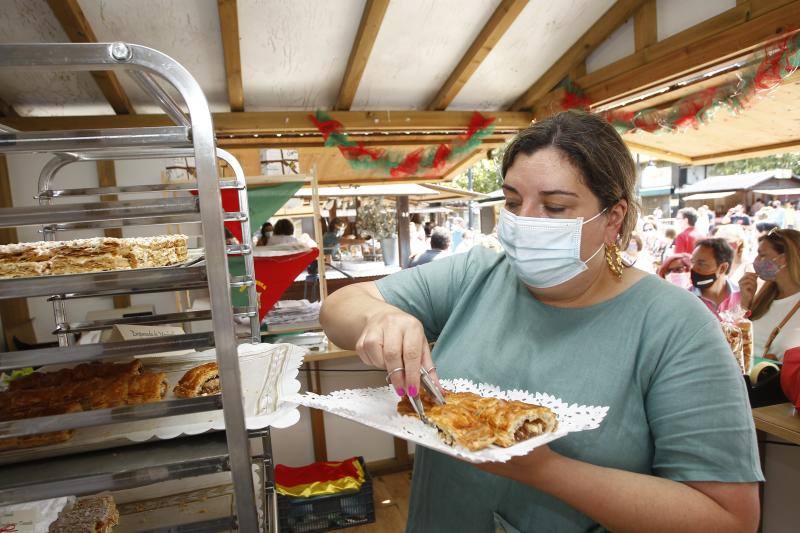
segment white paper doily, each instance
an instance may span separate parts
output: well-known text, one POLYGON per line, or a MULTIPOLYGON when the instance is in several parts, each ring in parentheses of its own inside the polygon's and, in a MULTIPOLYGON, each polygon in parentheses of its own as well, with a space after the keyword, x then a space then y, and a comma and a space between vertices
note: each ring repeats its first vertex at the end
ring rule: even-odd
POLYGON ((306 406, 323 410, 410 441, 425 447, 474 463, 491 462, 505 462, 513 457, 527 454, 536 447, 553 441, 570 433, 598 428, 607 413, 608 407, 587 406, 567 403, 551 395, 520 390, 505 391, 496 386, 484 384, 477 384, 465 379, 441 380, 443 387, 456 392, 472 392, 480 395, 510 400, 518 400, 547 407, 557 415, 559 424, 556 432, 536 437, 507 448, 492 446, 483 450, 473 452, 459 446, 450 446, 442 442, 436 429, 426 425, 415 417, 403 416, 396 413, 397 395, 388 387, 339 390, 326 395, 307 393, 290 400, 306 406))

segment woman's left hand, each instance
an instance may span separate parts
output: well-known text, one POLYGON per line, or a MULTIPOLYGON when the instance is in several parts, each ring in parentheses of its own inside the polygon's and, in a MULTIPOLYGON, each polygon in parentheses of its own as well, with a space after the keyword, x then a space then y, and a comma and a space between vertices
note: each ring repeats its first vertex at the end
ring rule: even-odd
POLYGON ((529 485, 536 486, 543 478, 543 467, 558 456, 547 444, 536 448, 526 455, 514 457, 506 462, 492 462, 475 464, 474 466, 484 471, 495 475, 512 479, 529 485))

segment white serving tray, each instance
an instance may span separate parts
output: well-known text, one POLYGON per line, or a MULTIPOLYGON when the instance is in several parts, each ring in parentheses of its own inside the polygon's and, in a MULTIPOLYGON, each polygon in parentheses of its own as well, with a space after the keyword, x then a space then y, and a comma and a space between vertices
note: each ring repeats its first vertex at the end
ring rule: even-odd
POLYGON ((439 438, 437 429, 426 425, 417 418, 397 414, 396 409, 398 398, 395 392, 388 387, 340 390, 324 396, 312 393, 303 394, 292 400, 309 407, 323 410, 440 452, 472 463, 495 462, 505 462, 516 456, 526 455, 535 448, 553 441, 570 433, 598 428, 608 411, 608 407, 570 405, 552 395, 518 390, 505 391, 493 385, 477 384, 465 379, 441 380, 443 387, 454 392, 473 392, 482 396, 522 401, 547 407, 557 415, 559 424, 557 431, 527 440, 508 448, 494 446, 478 451, 471 451, 459 446, 449 446, 439 438))

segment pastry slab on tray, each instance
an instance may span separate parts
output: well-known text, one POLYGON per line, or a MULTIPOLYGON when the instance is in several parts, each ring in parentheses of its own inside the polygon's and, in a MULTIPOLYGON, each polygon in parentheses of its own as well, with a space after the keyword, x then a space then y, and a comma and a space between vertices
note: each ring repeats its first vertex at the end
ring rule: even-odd
POLYGON ((119 522, 119 514, 113 497, 107 494, 79 498, 69 509, 63 509, 56 521, 49 525, 48 533, 77 533, 87 532, 110 533, 119 522))
MULTIPOLYGON (((396 393, 388 387, 340 390, 326 395, 306 393, 293 400, 302 405, 323 410, 443 453, 474 463, 507 461, 513 457, 528 454, 535 448, 565 436, 570 433, 598 428, 609 408, 571 404, 548 394, 516 390, 506 391, 492 385, 476 384, 466 379, 440 380, 443 387, 451 393, 451 414, 438 421, 455 432, 475 431, 460 440, 466 444, 471 442, 489 446, 482 449, 474 449, 458 444, 459 438, 454 438, 454 446, 445 442, 439 429, 425 424, 413 415, 410 406, 399 405, 396 393), (508 411, 503 417, 495 416, 501 423, 493 427, 486 423, 476 423, 474 415, 475 402, 488 409, 498 404, 495 399, 505 400, 499 404, 508 411), (550 420, 548 410, 555 414, 556 420, 550 420), (458 405, 459 400, 473 405, 458 405), (541 406, 547 410, 536 410, 534 406, 541 406), (500 441, 502 446, 492 443, 500 441), (530 428, 524 424, 534 424, 530 428), (542 434, 529 436, 538 432, 542 434)), ((427 417, 437 418, 437 407, 429 403, 426 408, 427 417)))
MULTIPOLYGON (((14 438, 0 439, 0 465, 129 445, 154 439, 166 439, 224 429, 223 411, 219 410, 100 426, 85 427, 63 432, 14 438)), ((292 402, 301 388, 297 376, 306 350, 289 344, 262 344, 255 345, 242 344, 238 348, 247 429, 258 429, 270 426, 278 428, 290 427, 300 419, 297 404, 292 402)), ((165 381, 139 377, 131 378, 134 382, 126 391, 129 400, 133 402, 145 399, 150 394, 160 394, 165 391, 163 399, 170 400, 180 398, 174 391, 184 377, 200 374, 191 370, 202 367, 207 369, 216 357, 215 350, 211 349, 182 355, 158 357, 154 354, 133 361, 117 364, 116 368, 85 363, 60 368, 54 367, 12 380, 6 392, 0 392, 0 413, 5 412, 8 420, 12 419, 8 407, 19 403, 11 393, 27 393, 35 386, 68 382, 78 377, 100 379, 99 374, 146 374, 165 377, 165 381)), ((84 410, 80 401, 70 407, 74 411, 84 410)), ((109 394, 96 393, 93 397, 99 399, 109 394)), ((42 416, 59 412, 41 412, 42 416)), ((18 411, 23 419, 25 411, 18 411)))
MULTIPOLYGON (((129 405, 134 405, 160 401, 165 397, 168 385, 165 373, 144 371, 139 360, 120 363, 104 362, 84 363, 52 372, 37 372, 11 380, 8 390, 0 392, 0 421, 16 420, 129 405)), ((0 451, 45 446, 69 441, 74 433, 73 429, 55 432, 7 438, 0 438, 0 451)))
POLYGON ((45 241, 0 245, 0 278, 13 278, 58 275, 171 266, 185 262, 188 255, 187 236, 178 234, 150 237, 130 238, 99 237, 66 241, 45 241))
MULTIPOLYGON (((478 451, 493 445, 509 447, 526 440, 556 431, 558 427, 557 416, 549 408, 516 400, 510 400, 489 396, 481 396, 472 392, 462 392, 444 391, 445 405, 437 405, 424 389, 420 393, 426 417, 431 422, 437 426, 441 438, 446 444, 462 446, 472 451, 478 451)), ((418 417, 407 396, 397 403, 397 413, 407 416, 418 417)))

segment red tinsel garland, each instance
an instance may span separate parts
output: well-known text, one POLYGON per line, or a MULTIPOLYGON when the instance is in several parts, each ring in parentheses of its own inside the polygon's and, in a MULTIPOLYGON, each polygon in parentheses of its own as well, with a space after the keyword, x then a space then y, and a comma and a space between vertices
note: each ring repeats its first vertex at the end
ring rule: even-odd
POLYGON ((369 148, 360 143, 350 140, 342 124, 321 111, 317 111, 315 115, 308 116, 322 135, 326 146, 337 147, 351 166, 356 169, 378 170, 396 178, 414 175, 423 175, 434 178, 448 163, 455 161, 478 145, 481 141, 493 131, 494 118, 485 116, 477 112, 473 114, 465 133, 458 136, 454 142, 433 147, 417 149, 407 154, 400 152, 391 152, 381 149, 369 148))
MULTIPOLYGON (((672 106, 665 108, 646 109, 634 112, 628 111, 611 111, 600 113, 603 118, 615 127, 620 134, 638 131, 657 133, 680 131, 690 128, 696 128, 710 121, 717 110, 722 109, 736 113, 750 106, 761 97, 778 87, 783 80, 800 68, 800 32, 787 37, 764 51, 762 60, 755 66, 745 71, 738 82, 725 84, 699 91, 682 98, 672 106)), ((567 80, 565 87, 565 94, 559 103, 564 110, 578 108, 589 110, 590 98, 573 82, 567 80)))

